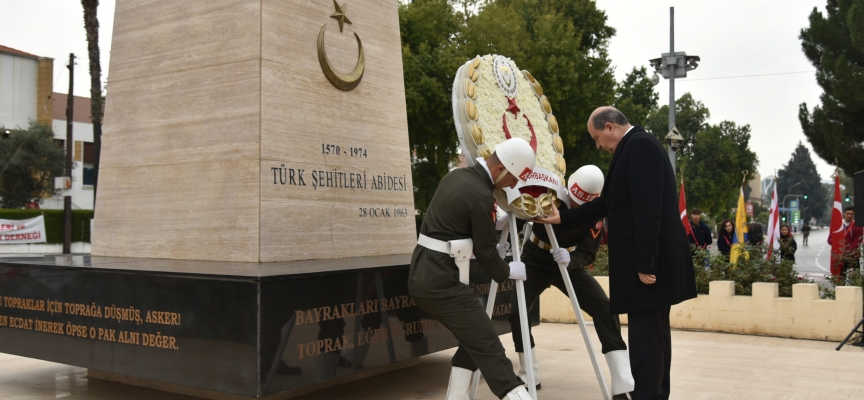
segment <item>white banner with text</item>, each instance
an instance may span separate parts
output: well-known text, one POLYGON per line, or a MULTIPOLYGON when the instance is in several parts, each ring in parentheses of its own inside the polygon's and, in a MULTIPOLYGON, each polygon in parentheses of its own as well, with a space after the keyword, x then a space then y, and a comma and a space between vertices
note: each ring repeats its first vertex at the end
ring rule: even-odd
POLYGON ((14 220, 0 219, 0 244, 38 243, 46 243, 46 233, 45 229, 44 216, 39 216, 34 218, 22 220, 14 220))

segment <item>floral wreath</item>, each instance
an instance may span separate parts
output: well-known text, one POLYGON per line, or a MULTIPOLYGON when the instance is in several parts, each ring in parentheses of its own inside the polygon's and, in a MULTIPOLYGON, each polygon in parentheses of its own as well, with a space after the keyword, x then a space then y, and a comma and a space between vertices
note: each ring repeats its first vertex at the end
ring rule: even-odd
POLYGON ((496 145, 513 137, 521 138, 530 144, 536 155, 535 167, 524 184, 520 183, 515 189, 508 188, 493 192, 500 207, 524 219, 548 215, 561 197, 565 196, 564 177, 566 166, 563 156, 563 142, 560 136, 557 120, 539 82, 527 71, 520 71, 512 60, 500 55, 488 55, 470 60, 460 67, 454 80, 452 95, 454 121, 462 152, 469 164, 474 165, 476 157, 488 158, 493 152, 496 145))

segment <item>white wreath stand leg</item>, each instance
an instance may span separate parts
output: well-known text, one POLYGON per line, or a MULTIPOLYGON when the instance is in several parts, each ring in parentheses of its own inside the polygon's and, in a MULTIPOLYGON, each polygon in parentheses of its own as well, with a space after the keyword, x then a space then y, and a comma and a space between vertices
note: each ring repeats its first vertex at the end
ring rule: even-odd
MULTIPOLYGON (((530 349, 530 336, 528 336, 528 323, 527 312, 524 289, 524 282, 516 279, 517 297, 520 315, 520 327, 523 334, 523 346, 530 349)), ((512 213, 508 213, 510 235, 511 243, 515 244, 511 248, 514 261, 521 262, 521 250, 518 244, 518 233, 516 225, 516 216, 512 213)), ((486 307, 486 313, 491 319, 494 308, 495 299, 497 294, 497 282, 492 280, 486 307)), ((473 373, 471 385, 469 392, 470 399, 475 399, 481 373, 479 369, 473 373)), ((537 399, 536 387, 533 369, 530 371, 526 371, 528 380, 527 384, 532 398, 537 399)), ((527 365, 533 365, 533 356, 530 351, 525 353, 526 361, 527 365)), ((502 244, 506 242, 507 236, 502 232, 500 243, 502 244)))
MULTIPOLYGON (((591 338, 588 333, 586 325, 568 273, 566 264, 560 263, 558 265, 570 299, 572 307, 576 316, 579 327, 589 354, 590 359, 603 395, 604 399, 611 399, 609 392, 599 366, 591 338)), ((551 245, 554 250, 559 248, 552 226, 547 224, 545 227, 551 245)), ((531 352, 525 351, 526 356, 531 352)), ((528 362, 529 367, 534 365, 528 362)))

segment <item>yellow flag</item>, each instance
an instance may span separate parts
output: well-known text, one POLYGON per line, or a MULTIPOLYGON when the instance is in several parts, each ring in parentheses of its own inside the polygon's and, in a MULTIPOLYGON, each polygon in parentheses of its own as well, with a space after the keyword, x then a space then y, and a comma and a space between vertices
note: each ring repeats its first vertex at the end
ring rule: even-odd
POLYGON ((743 253, 745 258, 749 258, 749 254, 743 250, 749 239, 747 223, 746 206, 744 198, 743 187, 740 192, 735 220, 735 230, 732 243, 730 255, 730 263, 735 264, 737 261, 741 253, 743 253))

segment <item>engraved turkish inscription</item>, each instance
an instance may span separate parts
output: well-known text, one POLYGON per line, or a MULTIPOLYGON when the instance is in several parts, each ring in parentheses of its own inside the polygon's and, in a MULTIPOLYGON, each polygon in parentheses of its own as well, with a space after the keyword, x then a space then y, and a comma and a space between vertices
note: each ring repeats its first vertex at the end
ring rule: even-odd
POLYGON ((177 338, 169 334, 163 333, 164 328, 157 325, 181 326, 181 317, 180 313, 151 310, 141 310, 133 306, 121 307, 114 305, 98 305, 94 302, 89 304, 65 302, 54 299, 39 299, 4 296, 0 298, 0 309, 15 309, 33 312, 32 316, 19 317, 0 314, 0 327, 5 327, 97 340, 152 347, 169 350, 180 350, 177 338), (64 316, 88 317, 92 324, 73 323, 65 320, 64 316), (106 321, 114 327, 106 327, 106 321))

